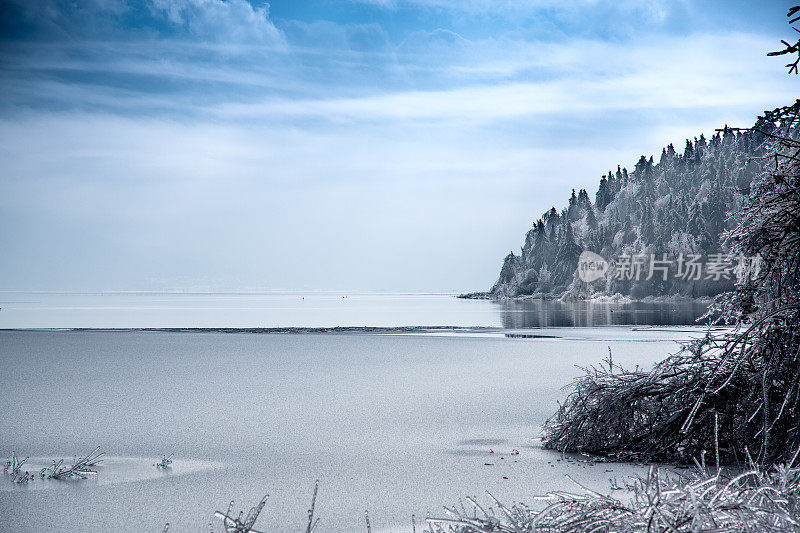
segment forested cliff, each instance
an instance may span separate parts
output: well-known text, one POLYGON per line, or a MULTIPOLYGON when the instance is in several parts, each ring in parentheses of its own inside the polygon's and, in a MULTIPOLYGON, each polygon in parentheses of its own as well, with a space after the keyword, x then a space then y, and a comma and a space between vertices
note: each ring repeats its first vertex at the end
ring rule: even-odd
POLYGON ((735 216, 753 178, 765 168, 761 146, 763 142, 780 124, 768 113, 750 130, 733 130, 726 127, 709 138, 702 136, 688 140, 680 152, 671 144, 664 148, 657 160, 641 156, 631 170, 620 166, 602 177, 593 199, 586 190, 572 191, 567 206, 560 211, 553 207, 542 215, 527 233, 520 254, 511 253, 505 258, 498 280, 491 290, 491 295, 500 297, 531 296, 587 298, 593 295, 618 293, 635 298, 650 296, 711 296, 732 288, 736 270, 735 262, 720 275, 701 268, 698 275, 686 275, 686 261, 691 258, 705 262, 727 252, 721 239, 723 232, 733 227, 735 216), (579 257, 584 250, 594 251, 610 263, 609 274, 589 284, 581 280, 576 271, 579 257), (619 266, 632 258, 639 258, 641 272, 621 274, 619 266), (650 258, 663 259, 670 272, 649 272, 650 258))

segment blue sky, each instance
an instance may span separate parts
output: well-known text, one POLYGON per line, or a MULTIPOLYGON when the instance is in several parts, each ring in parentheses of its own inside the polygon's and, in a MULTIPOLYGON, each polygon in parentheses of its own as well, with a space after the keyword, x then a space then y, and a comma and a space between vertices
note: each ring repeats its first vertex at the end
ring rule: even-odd
POLYGON ((491 286, 504 255, 520 246, 525 230, 550 206, 562 207, 572 188, 585 187, 594 195, 600 175, 618 164, 631 166, 642 155, 726 124, 749 126, 760 111, 794 101, 799 80, 766 54, 791 32, 784 16, 791 2, 717 1, 393 0, 248 2, 244 0, 5 0, 0 9, 0 290, 251 290, 255 289, 476 290, 491 286))

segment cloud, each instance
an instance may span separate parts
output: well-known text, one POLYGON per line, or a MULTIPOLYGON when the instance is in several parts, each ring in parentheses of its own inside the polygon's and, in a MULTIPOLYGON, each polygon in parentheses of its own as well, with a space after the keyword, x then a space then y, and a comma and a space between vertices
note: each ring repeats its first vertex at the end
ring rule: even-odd
POLYGON ((304 53, 314 53, 318 55, 346 51, 352 51, 364 54, 381 54, 390 51, 391 47, 390 39, 386 31, 380 24, 374 23, 357 24, 353 23, 336 23, 324 20, 317 20, 310 22, 296 20, 282 21, 281 29, 288 42, 304 53))
POLYGON ((269 18, 269 6, 255 7, 246 0, 147 0, 137 3, 126 0, 88 0, 80 2, 65 2, 58 0, 4 0, 0 10, 0 27, 3 31, 0 40, 43 40, 68 41, 105 39, 116 40, 151 39, 156 36, 191 38, 208 42, 281 43, 282 35, 269 18))
POLYGON ((588 13, 635 13, 641 17, 640 22, 645 23, 663 22, 673 10, 683 8, 689 0, 574 0, 567 2, 560 0, 352 0, 352 2, 373 5, 387 9, 416 8, 498 16, 505 16, 536 13, 544 10, 567 14, 572 17, 581 17, 588 13))
MULTIPOLYGON (((703 26, 707 17, 697 14, 719 0, 709 0, 699 3, 686 0, 423 0, 350 0, 357 4, 368 5, 388 13, 399 14, 413 13, 417 16, 446 22, 455 31, 463 30, 468 37, 485 36, 495 27, 500 26, 513 29, 517 34, 537 39, 558 40, 566 38, 591 38, 607 40, 624 39, 656 33, 688 33, 703 26)), ((735 6, 724 6, 731 12, 725 18, 731 24, 740 17, 735 6)), ((711 10, 722 10, 718 5, 711 10)))
MULTIPOLYGON (((59 7, 51 19, 62 32, 3 41, 0 47, 0 167, 0 243, 8 259, 0 268, 6 288, 142 288, 143 278, 174 279, 224 273, 231 287, 323 287, 464 289, 485 286, 496 274, 499 259, 516 247, 525 228, 549 206, 562 206, 570 188, 596 188, 600 174, 690 137, 726 123, 747 126, 760 111, 795 99, 797 81, 764 55, 775 39, 727 29, 672 35, 641 33, 634 39, 608 38, 603 19, 592 22, 603 35, 566 37, 559 19, 543 17, 561 39, 540 39, 514 26, 487 24, 484 34, 455 19, 486 22, 454 5, 455 17, 436 15, 448 2, 431 3, 424 24, 399 32, 378 15, 343 22, 272 19, 269 11, 240 0, 155 0, 136 14, 111 3, 94 15, 116 33, 105 37, 88 27, 90 19, 58 2, 36 0, 31 10, 59 7)), ((582 3, 586 18, 597 12, 593 3, 582 3)), ((526 4, 558 11, 546 1, 526 4)), ((634 15, 622 24, 641 23, 634 15)))
POLYGON ((414 120, 467 123, 530 119, 535 116, 621 110, 713 108, 752 106, 756 109, 790 100, 794 85, 765 53, 773 44, 770 38, 734 32, 654 39, 634 43, 581 40, 547 43, 502 38, 469 41, 450 31, 417 32, 395 49, 389 47, 385 35, 374 25, 341 26, 325 23, 287 28, 289 42, 301 40, 299 31, 320 36, 313 47, 267 43, 195 43, 177 39, 147 40, 134 47, 124 43, 25 44, 14 48, 7 47, 3 59, 10 70, 0 83, 6 92, 5 106, 101 109, 126 113, 164 113, 232 120, 322 121, 318 124, 414 120))
POLYGON ((286 287, 390 289, 455 289, 494 275, 496 260, 508 247, 489 236, 528 222, 522 203, 483 222, 461 220, 459 214, 486 202, 503 202, 507 190, 519 191, 537 165, 531 151, 491 145, 483 139, 439 131, 417 131, 389 126, 376 135, 374 130, 323 132, 256 125, 220 124, 209 121, 182 124, 164 120, 69 113, 0 121, 0 157, 6 171, 0 179, 0 221, 13 231, 3 232, 0 240, 10 259, 0 266, 4 287, 63 288, 141 288, 144 276, 172 280, 195 274, 199 264, 206 274, 215 272, 230 286, 286 287), (442 267, 455 257, 466 264, 476 249, 481 251, 472 261, 480 265, 481 275, 476 277, 472 268, 453 273, 442 267), (28 149, 33 140, 46 151, 28 149), (57 273, 49 271, 52 264, 62 264, 57 273))
POLYGON ((461 51, 465 48, 470 46, 470 41, 453 31, 441 28, 438 28, 432 31, 423 31, 421 30, 410 33, 398 47, 401 52, 420 53, 442 53, 451 53, 461 51))
POLYGON ((108 36, 121 19, 131 12, 127 0, 88 0, 81 2, 63 2, 56 0, 3 0, 0 4, 0 41, 19 39, 73 39, 91 35, 98 36, 108 36))
MULTIPOLYGON (((790 101, 795 89, 792 82, 764 58, 762 51, 768 47, 768 41, 754 36, 734 33, 719 35, 667 40, 632 47, 627 44, 580 41, 547 47, 525 61, 524 54, 516 54, 518 64, 506 66, 506 75, 520 73, 517 79, 508 79, 435 90, 386 91, 381 94, 342 98, 287 99, 270 97, 261 102, 231 103, 216 106, 208 113, 231 120, 285 120, 300 119, 339 123, 378 123, 384 121, 425 121, 460 123, 483 123, 495 121, 522 120, 541 115, 559 115, 580 121, 579 114, 618 111, 645 112, 649 110, 761 108, 767 102, 778 104, 790 101), (524 73, 531 68, 550 73, 532 81, 524 73), (725 54, 714 53, 716 42, 729 42, 725 54)), ((457 68, 444 65, 440 69, 457 68)), ((486 64, 494 65, 487 57, 486 64)))
POLYGON ((257 7, 245 0, 150 0, 150 7, 154 13, 165 17, 173 24, 184 29, 194 37, 205 40, 220 42, 281 42, 281 33, 270 20, 268 5, 257 7))

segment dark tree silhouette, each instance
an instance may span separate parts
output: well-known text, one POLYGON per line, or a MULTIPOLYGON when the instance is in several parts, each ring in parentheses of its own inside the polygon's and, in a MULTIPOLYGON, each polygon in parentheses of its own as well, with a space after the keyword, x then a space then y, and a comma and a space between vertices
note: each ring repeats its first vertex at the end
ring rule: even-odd
MULTIPOLYGON (((793 45, 784 40, 780 42, 784 45, 784 49, 768 53, 767 56, 776 56, 788 54, 797 54, 797 59, 793 62, 788 63, 785 67, 788 67, 790 73, 798 74, 798 64, 800 64, 800 36, 798 39, 793 45)), ((800 20, 800 15, 793 18, 792 17, 800 11, 800 6, 795 6, 790 8, 787 15, 790 19, 788 24, 793 24, 799 20, 800 20)), ((799 33, 800 31, 793 25, 792 29, 799 33)))

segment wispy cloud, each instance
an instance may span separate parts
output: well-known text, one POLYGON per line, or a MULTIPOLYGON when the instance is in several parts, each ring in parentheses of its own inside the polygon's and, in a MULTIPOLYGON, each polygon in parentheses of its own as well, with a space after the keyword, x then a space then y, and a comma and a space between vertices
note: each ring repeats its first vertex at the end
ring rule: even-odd
POLYGON ((133 48, 128 43, 42 44, 6 50, 6 65, 14 70, 2 82, 9 96, 5 104, 35 105, 39 101, 89 108, 94 105, 146 112, 151 103, 159 111, 172 100, 176 112, 194 113, 232 119, 316 119, 328 121, 439 120, 482 122, 546 114, 577 114, 589 111, 669 109, 751 106, 759 108, 767 102, 790 98, 795 84, 763 56, 773 43, 767 38, 738 32, 664 39, 637 44, 579 40, 556 43, 498 40, 472 42, 456 36, 447 38, 449 54, 432 55, 402 50, 365 53, 352 50, 320 51, 294 47, 226 44, 219 46, 172 41, 144 42, 133 48), (176 91, 198 96, 187 100, 176 97, 176 91), (719 42, 727 43, 723 52, 718 49, 719 42))
POLYGON ((1 40, 32 38, 50 40, 121 37, 182 36, 209 41, 228 42, 280 42, 281 34, 270 19, 268 3, 258 7, 245 0, 146 0, 142 2, 130 2, 126 0, 90 0, 72 3, 55 0, 3 0, 3 12, 0 18, 0 25, 4 30, 1 40))
POLYGON ((164 16, 170 22, 185 29, 195 37, 207 41, 240 42, 282 42, 282 35, 269 18, 268 4, 257 8, 245 0, 150 0, 150 8, 154 13, 164 16))
MULTIPOLYGON (((613 3, 597 0, 575 0, 571 2, 566 2, 559 0, 352 0, 358 3, 372 4, 388 8, 397 8, 403 6, 418 6, 430 8, 438 8, 465 11, 496 11, 509 10, 514 11, 538 9, 555 9, 569 11, 577 11, 590 8, 605 3, 609 4, 613 3)), ((617 0, 614 4, 623 9, 662 10, 675 3, 664 0, 647 1, 639 0, 617 0)), ((685 3, 680 0, 679 3, 685 3)))
POLYGON ((658 32, 631 38, 603 35, 601 23, 627 9, 623 26, 642 24, 636 3, 580 2, 569 7, 584 18, 600 13, 591 34, 569 34, 568 10, 550 2, 500 3, 509 12, 517 7, 555 30, 545 38, 485 13, 488 2, 407 1, 379 8, 379 15, 344 20, 274 19, 268 7, 239 0, 150 0, 138 9, 111 0, 67 10, 57 1, 12 2, 19 24, 0 39, 0 222, 0 244, 9 258, 0 267, 4 288, 139 288, 143 278, 178 279, 222 271, 238 286, 470 289, 490 284, 500 258, 519 244, 519 234, 547 208, 561 205, 571 187, 595 188, 599 175, 616 166, 726 123, 748 125, 759 111, 796 98, 796 81, 764 55, 776 39, 754 31, 668 29, 675 8, 668 8, 658 32), (398 31, 396 21, 415 9, 423 22, 398 31))
POLYGON ((497 80, 489 84, 440 90, 399 92, 355 98, 303 99, 270 99, 262 103, 229 104, 217 107, 216 112, 220 117, 260 119, 291 116, 336 121, 439 120, 470 122, 516 119, 545 114, 565 116, 577 121, 584 112, 624 110, 635 112, 663 109, 762 107, 764 102, 791 100, 795 88, 792 82, 767 64, 761 52, 766 47, 765 40, 743 35, 722 35, 662 42, 655 46, 644 46, 632 49, 627 45, 612 45, 605 43, 577 42, 544 52, 545 57, 505 66, 504 74, 523 73, 528 69, 548 67, 555 69, 542 81, 528 81, 523 74, 518 81, 497 80), (713 43, 721 40, 734 43, 724 58, 710 53, 713 43), (574 57, 572 64, 550 57, 551 53, 559 58, 574 57), (602 68, 597 69, 596 59, 605 58, 602 68))

